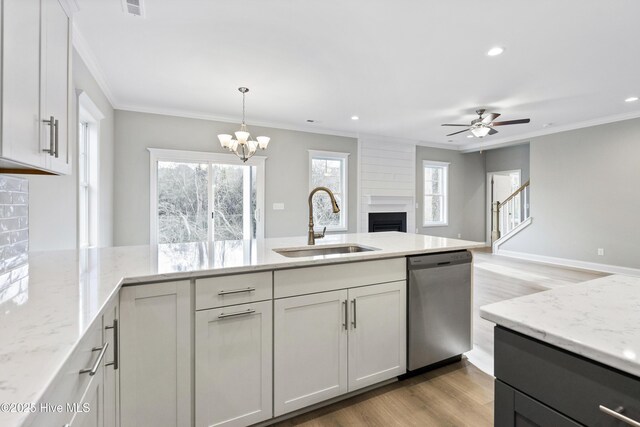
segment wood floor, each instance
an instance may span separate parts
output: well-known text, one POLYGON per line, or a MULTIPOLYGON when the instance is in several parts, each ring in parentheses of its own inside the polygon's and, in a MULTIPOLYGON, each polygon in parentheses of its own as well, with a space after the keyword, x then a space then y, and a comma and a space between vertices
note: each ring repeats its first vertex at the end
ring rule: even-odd
MULTIPOLYGON (((395 383, 276 424, 277 426, 334 427, 442 426, 493 426, 493 377, 472 364, 469 360, 464 359, 459 362, 395 383)), ((480 306, 565 285, 601 277, 605 274, 533 263, 496 256, 484 251, 474 251, 474 348, 469 359, 492 366, 493 344, 493 324, 478 317, 480 306)))

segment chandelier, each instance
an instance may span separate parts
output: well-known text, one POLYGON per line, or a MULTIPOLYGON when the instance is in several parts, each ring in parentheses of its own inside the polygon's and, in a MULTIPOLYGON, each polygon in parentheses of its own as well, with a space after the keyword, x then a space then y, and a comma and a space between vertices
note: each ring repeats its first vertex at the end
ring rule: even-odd
POLYGON ((241 87, 237 89, 242 93, 242 122, 240 128, 240 130, 235 132, 235 139, 230 134, 219 134, 218 138, 222 147, 225 148, 234 153, 244 162, 253 156, 258 148, 265 150, 269 144, 270 138, 265 136, 258 136, 255 141, 250 138, 250 134, 245 123, 245 96, 249 89, 245 87, 241 87))

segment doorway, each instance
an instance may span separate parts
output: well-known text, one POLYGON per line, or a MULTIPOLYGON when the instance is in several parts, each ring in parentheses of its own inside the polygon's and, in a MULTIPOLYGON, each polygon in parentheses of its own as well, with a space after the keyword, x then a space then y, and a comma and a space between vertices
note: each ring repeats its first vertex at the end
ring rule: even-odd
MULTIPOLYGON (((487 177, 486 212, 486 230, 485 239, 487 244, 491 245, 492 215, 492 206, 494 202, 498 201, 502 202, 506 199, 521 186, 521 169, 516 170, 487 172, 487 177)), ((521 211, 517 208, 517 212, 521 211)))

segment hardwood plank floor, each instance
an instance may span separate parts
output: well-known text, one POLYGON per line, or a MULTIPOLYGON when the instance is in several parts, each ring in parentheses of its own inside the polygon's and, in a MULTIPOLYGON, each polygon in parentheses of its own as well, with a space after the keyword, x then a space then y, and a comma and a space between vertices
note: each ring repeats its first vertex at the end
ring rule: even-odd
POLYGON ((535 263, 493 255, 487 251, 474 251, 474 348, 468 359, 392 384, 276 424, 282 427, 298 426, 311 427, 338 427, 443 426, 493 426, 493 377, 472 364, 470 360, 482 367, 487 372, 492 372, 493 359, 493 324, 478 317, 480 306, 557 287, 605 276, 600 273, 535 263))

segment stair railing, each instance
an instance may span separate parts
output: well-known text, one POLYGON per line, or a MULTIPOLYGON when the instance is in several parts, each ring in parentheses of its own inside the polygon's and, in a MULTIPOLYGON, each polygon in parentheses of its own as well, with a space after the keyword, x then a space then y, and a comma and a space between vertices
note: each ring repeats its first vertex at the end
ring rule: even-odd
POLYGON ((518 226, 522 222, 529 218, 529 189, 530 181, 528 180, 508 197, 503 202, 497 201, 492 204, 492 230, 491 235, 492 243, 506 235, 518 226))

